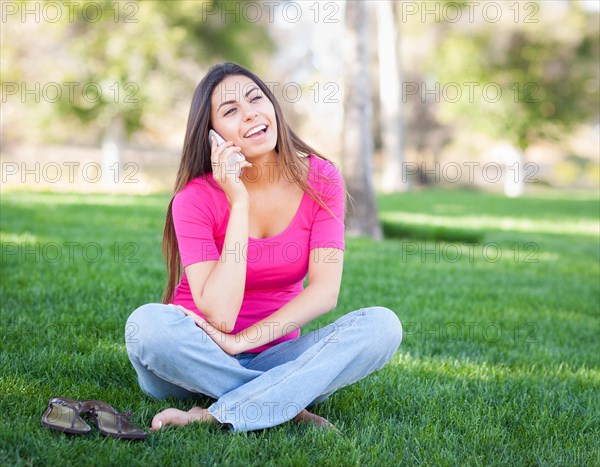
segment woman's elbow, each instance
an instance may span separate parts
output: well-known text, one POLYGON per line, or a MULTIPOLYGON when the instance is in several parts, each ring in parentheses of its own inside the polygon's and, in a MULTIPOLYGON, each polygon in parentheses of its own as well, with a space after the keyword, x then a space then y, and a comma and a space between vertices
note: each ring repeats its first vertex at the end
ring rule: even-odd
POLYGON ((217 330, 226 334, 231 334, 235 326, 235 323, 228 323, 222 320, 217 322, 209 321, 210 324, 214 326, 217 330))
MULTIPOLYGON (((314 289, 314 293, 319 304, 323 308, 325 313, 336 308, 338 300, 339 292, 339 288, 333 287, 329 284, 318 284, 316 283, 313 285, 314 289)), ((309 284, 309 288, 311 287, 309 284)))
POLYGON ((220 331, 228 334, 232 332, 235 326, 235 319, 232 320, 230 316, 219 311, 220 307, 211 306, 209 302, 198 300, 194 300, 196 307, 203 315, 208 323, 215 328, 220 331))
POLYGON ((235 319, 232 319, 231 316, 221 313, 213 311, 214 312, 207 311, 205 315, 207 319, 207 322, 213 326, 218 330, 224 333, 228 334, 232 332, 235 326, 235 319))
POLYGON ((335 291, 331 291, 327 294, 328 298, 326 302, 328 304, 327 309, 328 307, 328 311, 335 309, 337 306, 339 294, 339 290, 333 290, 335 291))

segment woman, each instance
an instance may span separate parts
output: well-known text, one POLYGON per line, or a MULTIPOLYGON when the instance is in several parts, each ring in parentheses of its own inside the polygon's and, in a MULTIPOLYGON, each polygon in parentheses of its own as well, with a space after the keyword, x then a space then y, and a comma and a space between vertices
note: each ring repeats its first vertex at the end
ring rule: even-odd
POLYGON ((336 167, 305 143, 287 126, 280 107, 265 83, 249 71, 231 62, 212 67, 196 89, 192 102, 174 196, 168 208, 163 244, 168 267, 168 281, 162 304, 147 304, 134 311, 127 321, 127 350, 143 391, 154 398, 188 398, 202 394, 218 399, 208 408, 194 407, 187 412, 170 408, 153 417, 151 429, 156 430, 168 424, 182 425, 195 421, 219 423, 233 431, 256 430, 274 426, 290 420, 334 428, 328 421, 305 410, 342 388, 383 367, 392 358, 402 339, 402 327, 395 313, 383 307, 362 308, 345 315, 325 328, 300 336, 301 327, 336 307, 342 276, 344 245, 344 184, 336 167), (223 144, 208 138, 211 127, 224 138, 223 144), (227 160, 236 153, 242 153, 245 160, 234 165, 227 160), (302 282, 308 274, 308 284, 305 289, 302 282))

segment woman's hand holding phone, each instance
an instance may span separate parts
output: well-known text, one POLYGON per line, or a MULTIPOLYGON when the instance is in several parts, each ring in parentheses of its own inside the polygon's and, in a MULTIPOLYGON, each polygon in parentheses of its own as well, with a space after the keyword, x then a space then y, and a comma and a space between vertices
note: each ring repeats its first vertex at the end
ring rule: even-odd
POLYGON ((231 204, 240 199, 247 200, 248 193, 244 184, 239 177, 245 167, 251 167, 250 163, 246 161, 240 153, 241 148, 233 145, 232 141, 223 141, 217 133, 211 130, 209 136, 211 147, 211 161, 214 179, 224 191, 228 198, 231 204))

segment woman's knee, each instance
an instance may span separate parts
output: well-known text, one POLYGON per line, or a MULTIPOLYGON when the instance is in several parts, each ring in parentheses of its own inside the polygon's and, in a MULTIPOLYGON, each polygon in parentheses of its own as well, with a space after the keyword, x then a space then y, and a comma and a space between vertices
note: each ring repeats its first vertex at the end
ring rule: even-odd
POLYGON ((133 311, 127 320, 125 330, 125 340, 128 352, 132 351, 140 345, 149 341, 156 342, 164 332, 169 320, 174 317, 169 311, 169 305, 154 303, 142 305, 133 311))
POLYGON ((364 308, 365 316, 369 318, 368 323, 372 338, 371 343, 378 347, 381 346, 395 352, 402 342, 403 334, 403 329, 399 318, 393 311, 385 307, 377 306, 364 308))

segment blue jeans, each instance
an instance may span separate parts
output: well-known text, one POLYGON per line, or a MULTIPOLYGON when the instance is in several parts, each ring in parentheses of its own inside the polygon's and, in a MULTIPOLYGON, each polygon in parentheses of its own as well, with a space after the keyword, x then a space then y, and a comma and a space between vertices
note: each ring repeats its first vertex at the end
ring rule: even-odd
POLYGON ((129 357, 137 373, 140 386, 145 393, 157 399, 172 397, 182 399, 204 395, 217 399, 208 409, 209 413, 233 432, 262 429, 278 425, 292 419, 305 408, 322 401, 339 389, 353 383, 382 368, 392 357, 402 341, 402 326, 397 316, 387 308, 379 307, 364 308, 348 313, 329 325, 291 340, 280 343, 260 353, 242 353, 228 356, 205 331, 195 325, 194 320, 172 305, 148 304, 137 308, 128 319, 126 329, 126 344, 129 357))

